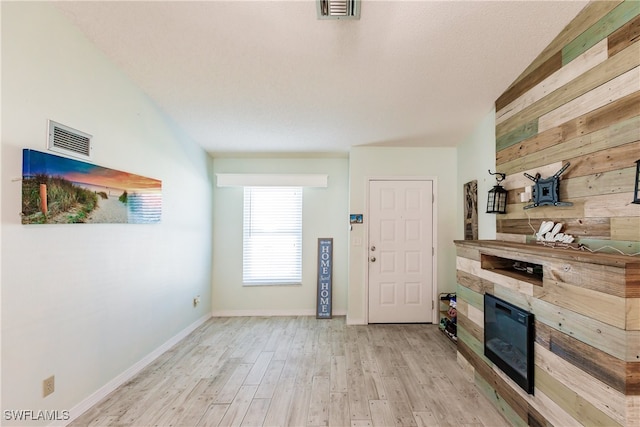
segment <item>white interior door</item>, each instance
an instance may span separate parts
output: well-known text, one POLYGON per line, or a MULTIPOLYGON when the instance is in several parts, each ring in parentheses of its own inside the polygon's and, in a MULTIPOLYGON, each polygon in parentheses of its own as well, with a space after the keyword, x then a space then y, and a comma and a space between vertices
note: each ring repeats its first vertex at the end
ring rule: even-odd
POLYGON ((369 188, 370 199, 369 208, 369 273, 368 277, 369 313, 369 323, 399 323, 432 322, 433 298, 433 181, 407 181, 397 180, 389 181, 370 181, 369 188))

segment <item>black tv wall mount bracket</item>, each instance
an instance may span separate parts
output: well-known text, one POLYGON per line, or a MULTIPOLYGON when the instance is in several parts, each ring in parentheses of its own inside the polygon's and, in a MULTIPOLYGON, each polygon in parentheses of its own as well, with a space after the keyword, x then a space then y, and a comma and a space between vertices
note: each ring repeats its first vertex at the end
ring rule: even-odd
POLYGON ((548 205, 559 206, 571 206, 574 204, 570 202, 561 202, 559 199, 559 187, 560 175, 571 165, 568 161, 561 169, 552 176, 547 178, 540 178, 540 174, 538 172, 535 177, 527 173, 523 174, 535 183, 534 184, 532 191, 533 204, 527 205, 522 209, 528 209, 540 206, 548 205))

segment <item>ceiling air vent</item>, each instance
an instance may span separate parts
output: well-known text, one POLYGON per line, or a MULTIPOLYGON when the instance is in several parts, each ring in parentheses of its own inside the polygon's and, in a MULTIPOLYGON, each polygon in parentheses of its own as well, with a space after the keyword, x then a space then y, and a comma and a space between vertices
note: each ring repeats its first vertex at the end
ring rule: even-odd
POLYGON ((317 0, 317 7, 318 19, 360 19, 360 0, 317 0))
POLYGON ((84 159, 91 159, 91 141, 92 135, 87 134, 56 122, 49 120, 48 145, 49 150, 84 159))

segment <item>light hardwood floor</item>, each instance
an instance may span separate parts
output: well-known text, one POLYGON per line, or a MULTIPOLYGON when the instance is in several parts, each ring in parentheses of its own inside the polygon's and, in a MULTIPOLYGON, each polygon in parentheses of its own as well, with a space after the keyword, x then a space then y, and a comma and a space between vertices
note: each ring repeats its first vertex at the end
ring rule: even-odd
POLYGON ((320 320, 310 317, 282 317, 252 318, 212 318, 134 377, 74 421, 71 426, 349 426, 509 426, 499 413, 465 376, 457 364, 455 345, 439 331, 437 325, 388 325, 346 326, 344 317, 320 320))

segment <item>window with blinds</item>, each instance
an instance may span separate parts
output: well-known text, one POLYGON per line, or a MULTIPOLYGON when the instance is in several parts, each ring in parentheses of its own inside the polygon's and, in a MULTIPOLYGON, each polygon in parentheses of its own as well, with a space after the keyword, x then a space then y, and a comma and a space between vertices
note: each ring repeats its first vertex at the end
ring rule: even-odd
POLYGON ((243 240, 243 283, 247 285, 266 285, 301 284, 302 276, 302 187, 244 187, 243 240))

